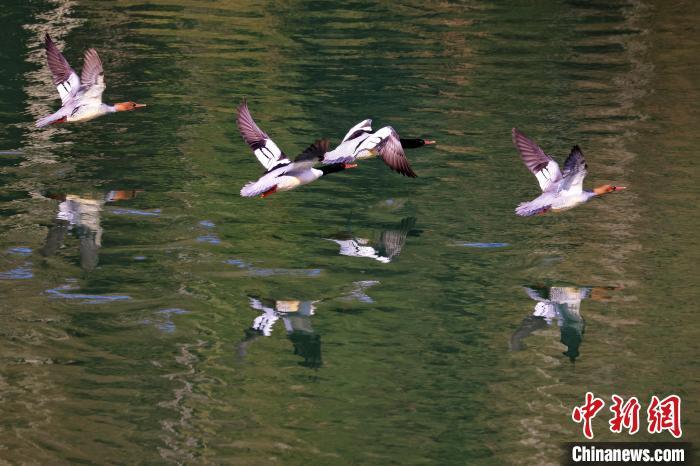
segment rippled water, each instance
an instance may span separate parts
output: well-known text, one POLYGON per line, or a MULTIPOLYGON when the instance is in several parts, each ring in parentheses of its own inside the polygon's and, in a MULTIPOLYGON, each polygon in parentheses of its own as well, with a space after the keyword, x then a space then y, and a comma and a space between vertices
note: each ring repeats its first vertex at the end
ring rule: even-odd
MULTIPOLYGON (((698 434, 697 292, 698 236, 699 7, 693 2, 465 2, 344 3, 300 2, 15 0, 1 10, 0 90, 0 458, 9 462, 72 463, 409 464, 557 464, 560 443, 583 439, 569 413, 588 390, 607 399, 614 393, 647 399, 652 395, 681 394, 686 440, 698 434), (246 95, 257 121, 291 155, 321 136, 337 141, 355 122, 370 116, 377 127, 390 123, 403 135, 436 138, 438 145, 408 152, 419 179, 402 178, 375 160, 303 188, 262 200, 239 198, 238 189, 261 170, 235 130, 235 107, 246 95), (561 214, 521 219, 513 215, 514 206, 537 195, 535 180, 521 164, 509 138, 516 125, 561 159, 573 143, 581 144, 590 167, 586 187, 614 181, 630 188, 561 214), (32 121, 58 107, 40 40, 49 31, 77 69, 84 49, 97 47, 105 66, 108 100, 145 102, 148 108, 79 125, 35 129, 32 121)), ((595 438, 620 441, 599 422, 595 438)), ((670 436, 639 433, 639 440, 668 440, 670 436)))

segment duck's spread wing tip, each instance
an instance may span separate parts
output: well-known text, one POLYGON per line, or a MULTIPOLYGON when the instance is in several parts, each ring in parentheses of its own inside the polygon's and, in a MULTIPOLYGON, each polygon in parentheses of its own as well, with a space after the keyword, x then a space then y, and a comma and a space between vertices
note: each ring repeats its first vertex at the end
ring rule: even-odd
POLYGON ((266 170, 270 170, 280 163, 288 162, 287 157, 275 143, 257 124, 253 118, 249 110, 246 99, 244 99, 238 109, 236 122, 240 133, 242 137, 252 150, 256 157, 266 170))
POLYGON ((103 66, 98 53, 93 47, 85 51, 83 68, 81 74, 81 83, 88 85, 94 85, 99 84, 101 80, 103 83, 103 66))
POLYGON ((44 45, 47 55, 47 62, 52 75, 53 83, 56 87, 63 104, 65 104, 77 91, 80 87, 80 79, 60 51, 48 33, 44 36, 44 45))
POLYGON ((586 164, 584 155, 579 145, 574 145, 571 150, 569 155, 566 160, 564 164, 564 175, 571 170, 581 166, 585 166, 586 164))
POLYGON ((268 138, 267 134, 262 131, 256 123, 250 112, 246 99, 244 99, 242 103, 239 105, 237 115, 237 125, 241 135, 245 142, 254 150, 257 148, 261 141, 268 138))
POLYGON ((573 193, 581 192, 583 188, 583 183, 587 173, 587 164, 582 151, 578 145, 574 145, 564 164, 563 175, 563 180, 560 187, 561 191, 569 191, 573 193))
POLYGON ((406 157, 400 142, 400 138, 393 128, 391 128, 389 135, 376 147, 383 161, 393 170, 405 176, 416 179, 417 175, 412 169, 406 157))
POLYGON ((562 177, 558 164, 548 155, 532 140, 516 128, 512 128, 512 132, 513 142, 520 155, 521 159, 528 169, 535 175, 542 190, 547 191, 553 187, 562 177))
POLYGON ((308 147, 299 155, 295 158, 295 162, 311 161, 313 162, 322 160, 324 155, 328 151, 329 143, 328 139, 318 139, 308 147))

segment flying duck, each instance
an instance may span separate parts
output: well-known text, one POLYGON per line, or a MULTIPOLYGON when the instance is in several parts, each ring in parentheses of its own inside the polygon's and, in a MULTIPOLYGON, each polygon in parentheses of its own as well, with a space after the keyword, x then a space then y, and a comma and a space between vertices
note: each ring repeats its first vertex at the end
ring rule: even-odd
POLYGON ((241 136, 267 171, 256 181, 247 183, 240 191, 241 196, 247 197, 260 196, 264 198, 276 192, 287 191, 316 180, 322 176, 357 166, 353 164, 343 163, 334 163, 317 169, 312 166, 319 161, 328 148, 328 141, 324 139, 317 140, 303 152, 292 162, 279 148, 270 137, 257 126, 250 113, 246 99, 238 108, 237 123, 241 136))
POLYGON ((322 162, 326 164, 349 162, 379 156, 391 169, 405 176, 412 177, 417 176, 410 166, 403 149, 420 147, 429 144, 434 144, 435 141, 417 138, 401 139, 394 129, 390 126, 386 126, 373 133, 371 125, 372 119, 367 119, 353 126, 347 133, 340 144, 333 150, 323 155, 322 162))
POLYGON ((564 171, 560 170, 559 165, 536 144, 517 129, 513 127, 512 134, 513 141, 527 167, 536 177, 543 192, 540 196, 533 200, 519 204, 515 211, 518 216, 529 216, 546 213, 551 210, 556 211, 572 208, 593 198, 608 193, 623 190, 625 186, 603 185, 595 188, 591 191, 583 189, 583 182, 587 172, 587 165, 580 147, 575 144, 564 164, 564 171))
POLYGON ((80 78, 71 67, 49 35, 45 34, 45 42, 48 64, 53 76, 53 82, 57 89, 62 102, 62 107, 54 113, 39 119, 36 123, 36 127, 42 127, 52 124, 68 122, 78 122, 87 121, 109 113, 124 111, 130 111, 147 105, 130 102, 124 102, 111 105, 102 103, 102 96, 105 86, 102 63, 96 50, 91 48, 85 52, 84 63, 80 78))

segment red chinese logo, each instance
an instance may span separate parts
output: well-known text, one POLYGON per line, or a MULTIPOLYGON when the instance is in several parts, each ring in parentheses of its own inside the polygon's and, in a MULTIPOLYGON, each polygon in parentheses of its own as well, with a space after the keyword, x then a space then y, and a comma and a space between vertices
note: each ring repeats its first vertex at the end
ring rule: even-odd
POLYGON ((660 433, 666 429, 676 438, 682 437, 680 406, 681 408, 681 400, 679 396, 675 395, 670 395, 661 400, 654 395, 647 410, 648 424, 648 433, 660 433))
POLYGON ((627 402, 623 404, 624 399, 616 394, 612 395, 613 404, 610 408, 614 416, 609 422, 611 432, 616 433, 621 433, 623 428, 627 429, 630 435, 633 435, 639 431, 639 414, 641 405, 636 397, 631 397, 627 402))
MULTIPOLYGON (((661 400, 653 395, 647 410, 647 418, 648 422, 647 431, 651 434, 660 433, 667 431, 676 438, 680 438, 682 434, 681 423, 681 398, 677 395, 670 395, 661 400)), ((610 431, 614 433, 621 433, 626 429, 630 435, 636 434, 640 428, 640 422, 639 418, 641 407, 639 400, 633 396, 626 401, 620 396, 613 394, 610 409, 613 415, 608 422, 610 431)), ((574 422, 583 424, 582 428, 584 436, 588 439, 594 438, 592 420, 605 405, 603 400, 594 396, 590 391, 585 394, 585 401, 583 405, 574 407, 571 416, 574 422)))
POLYGON ((572 414, 572 419, 577 423, 583 422, 583 433, 586 438, 591 439, 593 438, 592 424, 592 420, 596 415, 604 406, 605 404, 603 400, 595 397, 591 392, 587 392, 585 398, 585 403, 581 406, 574 407, 572 414))

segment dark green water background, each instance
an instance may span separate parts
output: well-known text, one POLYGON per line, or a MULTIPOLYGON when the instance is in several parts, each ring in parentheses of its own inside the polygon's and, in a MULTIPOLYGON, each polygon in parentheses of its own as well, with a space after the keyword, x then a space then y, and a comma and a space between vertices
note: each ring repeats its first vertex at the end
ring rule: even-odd
MULTIPOLYGON (((309 2, 9 0, 0 14, 0 463, 369 464, 557 464, 560 443, 584 439, 569 415, 588 390, 609 402, 611 394, 639 397, 645 410, 651 394, 682 396, 684 440, 698 440, 698 190, 700 131, 700 6, 692 1, 380 2, 309 2), (390 123, 403 135, 436 138, 439 145, 407 153, 419 178, 410 180, 391 172, 376 160, 295 191, 262 199, 240 199, 238 189, 261 170, 236 131, 235 107, 245 95, 259 124, 291 155, 321 136, 336 141, 357 121, 371 116, 376 128, 390 123), (575 142, 582 146, 590 166, 586 188, 612 181, 630 188, 563 214, 521 219, 512 214, 514 206, 539 194, 535 181, 521 163, 509 139, 516 125, 561 159, 575 142), (133 100, 149 107, 79 125, 34 129, 33 120, 58 108, 40 40, 49 31, 79 71, 85 48, 97 47, 105 66, 108 102, 133 100), (526 324, 535 304, 522 287, 594 287, 579 309, 585 324, 573 327, 579 355, 571 363, 557 321, 529 333, 526 324), (365 238, 372 244, 405 228, 404 248, 388 262, 342 255, 330 238, 365 238), (285 314, 265 337, 249 330, 259 313, 249 299, 315 301, 315 316, 285 314), (83 212, 79 220, 56 220, 60 202, 66 197, 83 212), (108 191, 139 190, 126 199, 104 202, 108 191)), ((608 408, 593 422, 597 440, 629 440, 607 431, 608 408)), ((637 440, 670 440, 671 435, 639 433, 637 440)))

